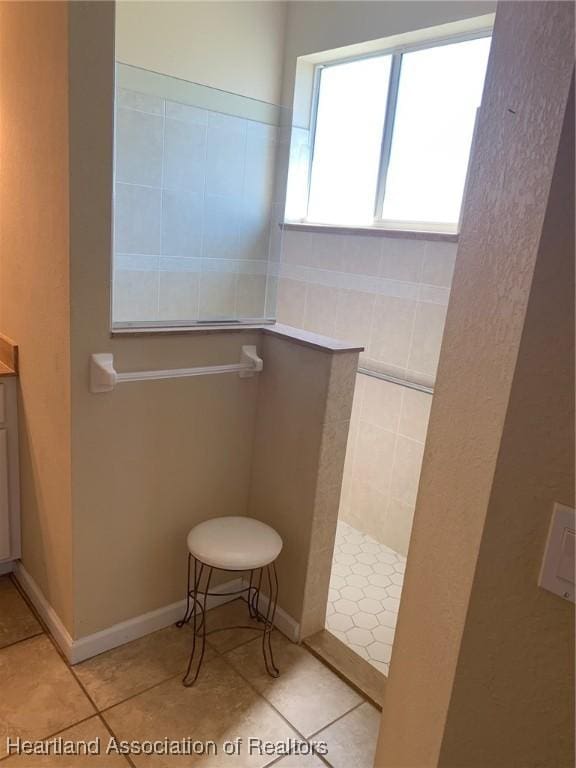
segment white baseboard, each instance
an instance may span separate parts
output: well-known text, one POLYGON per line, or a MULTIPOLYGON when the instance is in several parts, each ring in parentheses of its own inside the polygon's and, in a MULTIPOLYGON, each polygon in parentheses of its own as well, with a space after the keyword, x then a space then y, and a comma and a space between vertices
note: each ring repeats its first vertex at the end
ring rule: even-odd
MULTIPOLYGON (((274 624, 288 639, 295 643, 300 643, 300 624, 281 608, 277 605, 276 610, 274 624)), ((266 613, 269 601, 267 596, 261 592, 259 609, 260 613, 266 613)), ((249 585, 249 581, 245 578, 243 582, 245 588, 249 585)))
POLYGON ((5 562, 0 562, 0 576, 8 574, 14 571, 15 567, 14 561, 9 561, 5 562))
MULTIPOLYGON (((186 601, 182 600, 119 623, 91 635, 77 639, 72 638, 36 583, 19 561, 15 568, 16 578, 40 615, 58 645, 71 665, 78 663, 106 651, 173 624, 184 615, 186 601)), ((239 589, 244 585, 240 577, 213 588, 214 592, 231 592, 239 589)), ((209 596, 207 603, 209 609, 235 599, 235 595, 223 595, 209 596)))
POLYGON ((57 614, 45 597, 43 593, 34 580, 26 570, 20 561, 17 561, 14 569, 14 574, 18 582, 34 606, 56 642, 68 661, 70 661, 74 641, 57 614))

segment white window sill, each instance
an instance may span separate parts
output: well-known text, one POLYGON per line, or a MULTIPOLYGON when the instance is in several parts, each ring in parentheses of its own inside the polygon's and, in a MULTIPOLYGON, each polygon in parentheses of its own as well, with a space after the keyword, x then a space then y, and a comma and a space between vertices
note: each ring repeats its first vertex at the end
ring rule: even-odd
POLYGON ((418 230, 395 229, 373 226, 351 226, 320 224, 304 222, 291 222, 287 221, 280 225, 283 230, 291 231, 314 232, 348 235, 361 235, 420 240, 454 242, 458 242, 458 234, 454 233, 418 230))

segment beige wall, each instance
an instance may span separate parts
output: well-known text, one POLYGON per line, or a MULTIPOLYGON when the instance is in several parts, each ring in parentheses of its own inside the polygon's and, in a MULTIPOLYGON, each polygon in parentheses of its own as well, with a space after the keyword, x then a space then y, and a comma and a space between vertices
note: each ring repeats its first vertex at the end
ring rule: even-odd
POLYGON ((573 606, 536 586, 553 501, 574 505, 573 414, 573 191, 570 125, 556 158, 573 70, 573 7, 566 3, 523 3, 500 4, 499 8, 468 193, 418 499, 400 613, 385 700, 376 765, 383 766, 567 766, 573 764, 573 606))
POLYGON ((72 429, 76 636, 84 636, 141 613, 181 600, 185 582, 185 532, 203 518, 225 514, 246 514, 252 439, 258 381, 232 376, 134 384, 99 397, 90 393, 87 384, 88 358, 93 351, 113 351, 118 370, 182 367, 239 361, 242 343, 256 343, 256 336, 249 334, 110 339, 111 213, 113 84, 113 5, 101 3, 73 3, 70 10, 71 124, 72 429), (105 554, 107 567, 101 568, 105 554))
POLYGON ((280 103, 285 29, 286 2, 176 2, 157 0, 153 2, 119 1, 117 5, 116 40, 116 58, 121 62, 276 104, 280 103))
POLYGON ((67 8, 65 3, 0 3, 0 328, 20 345, 20 427, 22 540, 23 562, 70 631, 73 624, 72 587, 70 441, 69 265, 68 250, 68 181, 67 8))

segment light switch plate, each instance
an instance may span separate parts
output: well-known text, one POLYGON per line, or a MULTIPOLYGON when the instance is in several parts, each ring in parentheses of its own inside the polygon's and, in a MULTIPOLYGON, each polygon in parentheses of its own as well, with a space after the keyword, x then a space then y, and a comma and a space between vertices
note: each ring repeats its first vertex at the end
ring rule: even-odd
POLYGON ((561 504, 555 503, 553 511, 545 550, 538 582, 539 586, 571 602, 575 602, 575 590, 576 575, 575 556, 576 528, 576 510, 561 504))

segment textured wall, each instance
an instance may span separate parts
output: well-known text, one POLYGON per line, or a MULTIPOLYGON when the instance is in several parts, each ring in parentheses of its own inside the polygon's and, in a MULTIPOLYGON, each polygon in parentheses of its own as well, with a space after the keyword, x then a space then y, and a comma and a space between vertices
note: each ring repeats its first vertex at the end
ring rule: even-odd
MULTIPOLYGON (((572 503, 573 468, 558 454, 572 422, 565 410, 570 402, 566 331, 554 341, 554 332, 573 320, 566 292, 570 253, 569 218, 574 212, 567 198, 558 204, 553 177, 573 67, 573 7, 568 3, 500 3, 475 149, 433 406, 383 716, 376 764, 380 766, 567 765, 572 758, 565 697, 573 685, 567 627, 573 619, 573 607, 537 587, 538 572, 553 500, 572 503), (552 222, 562 226, 556 241, 548 230, 552 222)), ((562 157, 561 166, 567 174, 573 163, 562 157)))
POLYGON ((352 398, 354 374, 357 364, 357 352, 331 354, 265 335, 263 346, 266 367, 260 381, 254 444, 249 513, 278 529, 285 543, 278 565, 281 588, 280 603, 290 615, 302 621, 301 629, 304 636, 323 628, 327 603, 328 587, 352 398))
POLYGON ((573 766, 574 756, 574 606, 535 586, 554 501, 574 507, 574 390, 574 162, 574 92, 572 86, 531 292, 483 536, 439 764, 451 767, 465 762, 471 767, 525 765, 573 766), (474 730, 465 726, 474 719, 474 730), (512 554, 515 568, 509 568, 512 554), (520 712, 513 706, 521 701, 520 712))
POLYGON ((0 3, 0 329, 18 343, 20 352, 20 404, 19 408, 23 563, 70 631, 73 623, 72 590, 70 437, 69 270, 68 237, 68 179, 67 8, 65 3, 0 3))

